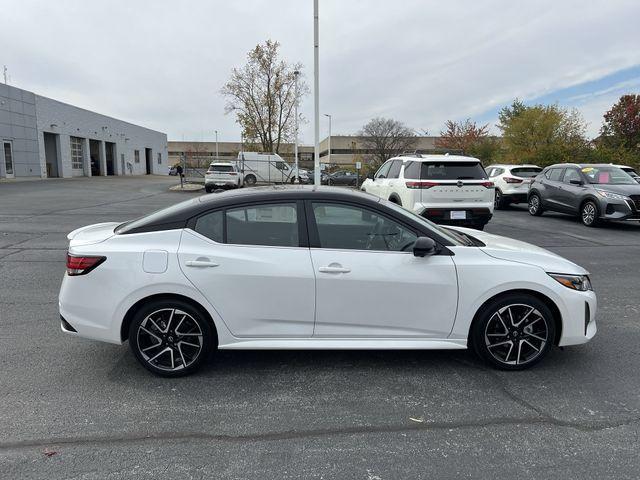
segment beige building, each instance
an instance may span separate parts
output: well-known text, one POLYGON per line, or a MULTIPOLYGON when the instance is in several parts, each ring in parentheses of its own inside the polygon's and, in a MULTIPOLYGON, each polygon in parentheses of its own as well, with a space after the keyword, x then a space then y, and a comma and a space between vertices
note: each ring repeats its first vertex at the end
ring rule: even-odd
MULTIPOLYGON (((373 156, 374 150, 366 148, 362 137, 356 136, 331 136, 331 156, 329 160, 329 137, 323 139, 320 144, 320 162, 338 166, 352 166, 357 162, 367 163, 373 156)), ((188 166, 203 168, 216 159, 216 142, 200 142, 168 141, 168 158, 171 165, 181 162, 183 157, 188 166)), ((237 142, 218 142, 218 159, 223 161, 236 159, 241 149, 241 144, 237 142)), ((433 153, 437 152, 436 142, 439 137, 429 136, 416 137, 416 151, 422 153, 433 153)), ((307 145, 299 145, 299 163, 304 168, 313 168, 314 147, 307 145)), ((294 163, 294 146, 291 142, 281 145, 279 155, 289 163, 294 163)), ((260 151, 261 149, 259 145, 244 144, 244 151, 260 151)))

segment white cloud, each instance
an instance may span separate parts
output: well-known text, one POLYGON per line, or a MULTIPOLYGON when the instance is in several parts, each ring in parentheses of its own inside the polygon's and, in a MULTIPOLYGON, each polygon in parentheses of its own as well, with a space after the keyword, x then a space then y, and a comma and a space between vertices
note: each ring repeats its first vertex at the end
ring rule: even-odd
MULTIPOLYGON (((508 2, 495 0, 446 2, 407 0, 401 2, 320 0, 321 110, 333 115, 333 133, 355 133, 371 116, 382 115, 399 119, 413 127, 438 132, 445 120, 473 117, 511 101, 514 97, 533 98, 640 64, 640 29, 636 28, 640 10, 637 0, 604 1, 548 0, 508 2)), ((7 63, 15 85, 88 108, 167 131, 171 138, 211 139, 216 128, 227 141, 240 137, 232 116, 223 115, 224 101, 218 94, 232 67, 242 63, 249 48, 269 37, 281 41, 284 58, 305 63, 308 81, 312 78, 313 53, 312 0, 216 1, 112 1, 103 3, 76 1, 41 2, 29 0, 3 7, 12 14, 0 17, 0 64, 7 63)), ((586 118, 592 118, 608 97, 602 94, 598 100, 579 99, 586 118)), ((312 96, 307 97, 302 112, 312 119, 312 96)), ((304 127, 303 141, 312 143, 311 122, 304 127)))

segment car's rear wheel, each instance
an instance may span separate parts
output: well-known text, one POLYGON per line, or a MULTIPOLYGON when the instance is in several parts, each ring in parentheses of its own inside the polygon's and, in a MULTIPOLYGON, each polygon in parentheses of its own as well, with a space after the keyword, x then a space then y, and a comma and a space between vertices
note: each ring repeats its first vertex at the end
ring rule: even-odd
POLYGON ((599 213, 597 205, 592 201, 586 201, 582 206, 580 212, 580 216, 582 223, 586 226, 591 227, 596 227, 599 223, 599 213))
POLYGON ((542 203, 540 197, 536 194, 532 194, 529 198, 528 206, 528 210, 531 215, 536 216, 541 216, 544 211, 542 207, 542 203))
POLYGON ((152 372, 162 376, 175 377, 187 375, 199 369, 208 358, 217 341, 214 330, 203 312, 186 302, 178 300, 153 301, 146 305, 137 312, 130 325, 129 336, 130 347, 137 360, 146 368, 152 372))
POLYGON ((251 187, 256 185, 257 181, 256 177, 252 174, 248 174, 250 175, 245 176, 244 181, 245 185, 251 187))
POLYGON ((498 210, 503 209, 507 207, 507 203, 502 193, 499 189, 496 189, 495 194, 494 204, 494 208, 498 210))
POLYGON ((211 193, 213 190, 213 188, 209 186, 205 186, 205 189, 206 193, 211 193))
POLYGON ((548 352, 552 345, 555 337, 555 325, 552 313, 544 303, 533 296, 522 294, 514 294, 498 298, 482 309, 472 326, 470 334, 470 341, 476 353, 483 359, 494 367, 507 370, 519 370, 527 368, 541 361, 548 352))

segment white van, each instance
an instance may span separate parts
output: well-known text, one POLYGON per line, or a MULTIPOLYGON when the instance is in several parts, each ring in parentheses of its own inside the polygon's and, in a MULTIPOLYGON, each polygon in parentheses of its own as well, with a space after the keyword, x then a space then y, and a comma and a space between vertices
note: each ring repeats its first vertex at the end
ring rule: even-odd
MULTIPOLYGON (((294 183, 296 175, 295 166, 288 165, 278 154, 274 154, 255 152, 241 152, 238 154, 237 165, 239 171, 243 172, 244 185, 248 186, 252 186, 258 183, 294 183)), ((308 174, 301 170, 299 174, 301 184, 309 182, 308 174)))

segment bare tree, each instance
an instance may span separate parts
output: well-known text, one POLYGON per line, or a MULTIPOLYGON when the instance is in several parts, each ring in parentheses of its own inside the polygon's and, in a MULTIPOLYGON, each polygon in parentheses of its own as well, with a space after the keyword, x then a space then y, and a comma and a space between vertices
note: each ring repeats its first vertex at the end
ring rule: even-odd
POLYGON ((362 138, 362 143, 365 148, 374 151, 372 158, 375 166, 379 165, 388 159, 405 151, 414 149, 417 142, 417 139, 414 131, 399 121, 391 119, 376 117, 368 122, 359 133, 362 138))
POLYGON ((227 99, 225 113, 235 112, 237 122, 242 128, 246 141, 259 143, 264 151, 278 153, 282 143, 292 140, 295 133, 295 119, 294 106, 310 90, 302 78, 298 78, 298 94, 296 98, 295 71, 301 72, 302 63, 290 64, 278 58, 278 49, 280 45, 277 41, 268 40, 263 44, 259 44, 248 53, 247 63, 242 67, 233 69, 230 79, 220 91, 227 99))

